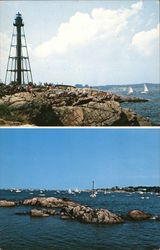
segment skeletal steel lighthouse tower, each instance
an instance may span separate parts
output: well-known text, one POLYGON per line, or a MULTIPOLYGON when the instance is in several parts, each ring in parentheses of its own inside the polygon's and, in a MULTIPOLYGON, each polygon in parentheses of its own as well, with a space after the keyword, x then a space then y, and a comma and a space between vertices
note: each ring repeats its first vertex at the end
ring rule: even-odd
POLYGON ((24 30, 24 25, 21 14, 18 12, 16 16, 15 21, 13 24, 13 31, 10 48, 8 61, 7 68, 6 72, 5 83, 10 83, 25 84, 31 82, 33 83, 32 75, 29 58, 24 30))

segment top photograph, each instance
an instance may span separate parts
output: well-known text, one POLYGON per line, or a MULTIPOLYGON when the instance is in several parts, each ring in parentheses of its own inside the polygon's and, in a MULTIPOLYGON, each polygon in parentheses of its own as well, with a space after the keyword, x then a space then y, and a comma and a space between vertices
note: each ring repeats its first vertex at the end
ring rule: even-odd
POLYGON ((103 1, 74 1, 0 1, 0 127, 130 127, 143 127, 160 126, 160 50, 159 40, 160 30, 159 9, 160 1, 156 0, 121 0, 113 1, 109 0, 103 1))

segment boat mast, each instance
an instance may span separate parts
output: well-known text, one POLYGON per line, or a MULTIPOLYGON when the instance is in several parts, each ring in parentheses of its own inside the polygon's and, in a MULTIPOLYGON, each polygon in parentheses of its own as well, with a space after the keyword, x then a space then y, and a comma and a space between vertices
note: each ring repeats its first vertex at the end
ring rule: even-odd
POLYGON ((94 193, 94 181, 92 181, 92 193, 94 193))

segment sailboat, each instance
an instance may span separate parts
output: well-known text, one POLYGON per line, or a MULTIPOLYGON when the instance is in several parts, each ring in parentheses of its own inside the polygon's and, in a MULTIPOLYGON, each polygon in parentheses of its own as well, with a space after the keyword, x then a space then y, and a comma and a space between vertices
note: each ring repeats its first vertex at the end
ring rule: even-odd
POLYGON ((77 188, 75 188, 74 192, 76 193, 80 193, 80 190, 77 188))
POLYGON ((97 193, 94 189, 94 180, 92 183, 92 192, 90 196, 91 198, 95 198, 97 194, 97 193))
POLYGON ((19 193, 22 191, 20 189, 15 189, 17 190, 14 192, 19 193))
POLYGON ((68 190, 68 194, 73 194, 72 190, 69 188, 68 190))
POLYGON ((144 94, 148 93, 149 90, 148 89, 146 84, 144 84, 144 91, 140 92, 144 94))
POLYGON ((128 90, 128 95, 130 95, 134 92, 133 91, 132 87, 129 87, 128 90))

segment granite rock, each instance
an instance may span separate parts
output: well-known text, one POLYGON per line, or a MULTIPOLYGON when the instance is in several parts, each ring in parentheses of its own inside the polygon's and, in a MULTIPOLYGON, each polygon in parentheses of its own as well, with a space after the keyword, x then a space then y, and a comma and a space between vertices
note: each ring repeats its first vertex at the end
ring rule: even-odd
MULTIPOLYGON (((107 92, 89 88, 84 89, 80 89, 72 87, 58 86, 60 87, 54 86, 50 92, 47 87, 42 88, 38 87, 33 88, 33 94, 29 93, 24 89, 20 88, 18 92, 6 92, 0 96, 0 105, 7 105, 13 114, 22 116, 27 124, 32 124, 38 126, 150 126, 151 122, 132 111, 133 110, 121 108, 120 103, 125 102, 136 102, 149 101, 147 100, 128 96, 124 97, 107 92)), ((1 125, 5 124, 5 120, 1 125)), ((12 125, 8 122, 10 126, 12 125)))

